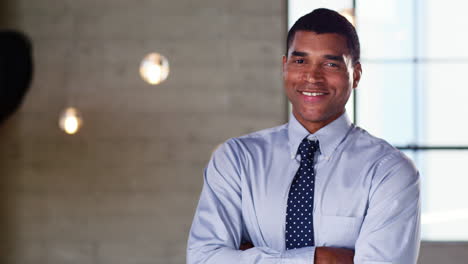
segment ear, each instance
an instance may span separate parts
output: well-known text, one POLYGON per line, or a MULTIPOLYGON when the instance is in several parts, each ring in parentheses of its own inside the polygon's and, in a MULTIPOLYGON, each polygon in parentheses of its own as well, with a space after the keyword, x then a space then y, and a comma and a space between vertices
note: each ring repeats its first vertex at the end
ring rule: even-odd
POLYGON ((288 61, 288 57, 285 56, 287 55, 283 55, 283 66, 282 64, 283 68, 282 66, 283 70, 282 72, 283 74, 283 78, 285 78, 284 74, 286 73, 286 62, 288 61))
POLYGON ((354 65, 353 70, 353 86, 352 84, 353 89, 357 88, 359 82, 361 78, 362 72, 362 68, 360 63, 358 62, 354 65))

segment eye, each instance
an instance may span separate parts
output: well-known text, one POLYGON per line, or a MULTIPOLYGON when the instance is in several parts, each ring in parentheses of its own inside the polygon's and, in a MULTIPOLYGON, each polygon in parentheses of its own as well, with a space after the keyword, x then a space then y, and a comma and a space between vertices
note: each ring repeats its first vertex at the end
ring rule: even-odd
POLYGON ((303 64, 304 63, 304 59, 298 59, 293 61, 295 62, 293 63, 299 64, 303 64))
POLYGON ((326 63, 326 66, 330 67, 335 68, 339 67, 339 65, 331 62, 327 62, 329 63, 326 63))

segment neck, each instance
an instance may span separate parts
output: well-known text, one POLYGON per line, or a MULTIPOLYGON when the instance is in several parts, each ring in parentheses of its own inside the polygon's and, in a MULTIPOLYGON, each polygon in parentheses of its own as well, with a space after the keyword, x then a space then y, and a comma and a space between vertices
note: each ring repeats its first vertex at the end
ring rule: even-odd
POLYGON ((344 114, 344 111, 343 111, 336 115, 326 119, 326 120, 313 121, 307 120, 305 119, 294 111, 293 110, 293 114, 298 122, 310 133, 313 134, 319 130, 337 119, 343 114, 344 114))

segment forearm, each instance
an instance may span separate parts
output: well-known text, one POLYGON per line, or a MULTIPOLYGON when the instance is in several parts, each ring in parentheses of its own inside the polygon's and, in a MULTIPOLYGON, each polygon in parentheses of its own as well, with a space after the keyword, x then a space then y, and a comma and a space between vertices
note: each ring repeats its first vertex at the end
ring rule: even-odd
POLYGON ((246 248, 243 250, 237 250, 224 247, 213 249, 215 248, 206 248, 193 249, 189 248, 187 258, 187 264, 203 263, 204 264, 217 264, 221 263, 226 264, 236 264, 240 263, 251 264, 310 264, 314 263, 314 259, 315 247, 309 247, 291 250, 283 252, 277 251, 273 249, 264 247, 256 247, 246 248))
POLYGON ((316 247, 315 252, 314 264, 353 264, 354 252, 353 250, 341 248, 323 247, 316 247))
MULTIPOLYGON (((229 150, 225 144, 216 151, 205 172, 205 180, 200 200, 194 218, 188 240, 187 255, 187 264, 202 264, 218 263, 228 264, 232 263, 271 264, 284 264, 313 263, 315 249, 311 247, 288 251, 284 252, 281 248, 269 247, 264 242, 262 246, 240 251, 239 247, 244 238, 245 226, 243 221, 242 210, 241 184, 238 169, 241 165, 231 163, 237 160, 229 155, 229 150)), ((261 239, 261 235, 253 233, 249 235, 261 239)))
MULTIPOLYGON (((353 264, 354 252, 353 250, 340 248, 324 247, 316 247, 315 249, 314 262, 312 263, 319 264, 353 264)), ((255 246, 251 243, 244 243, 238 248, 243 251, 250 249, 255 246)))

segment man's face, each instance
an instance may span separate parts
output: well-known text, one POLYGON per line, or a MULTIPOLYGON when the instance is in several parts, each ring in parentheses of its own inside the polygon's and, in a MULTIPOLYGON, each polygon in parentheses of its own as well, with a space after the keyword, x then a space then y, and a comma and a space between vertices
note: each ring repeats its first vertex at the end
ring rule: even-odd
POLYGON ((297 120, 312 133, 316 131, 334 120, 344 113, 346 104, 353 88, 357 87, 361 74, 361 67, 358 62, 353 66, 352 60, 347 45, 346 38, 338 34, 330 33, 318 34, 314 32, 302 31, 297 31, 288 51, 288 55, 283 57, 283 70, 284 88, 293 108, 293 113, 297 120))

